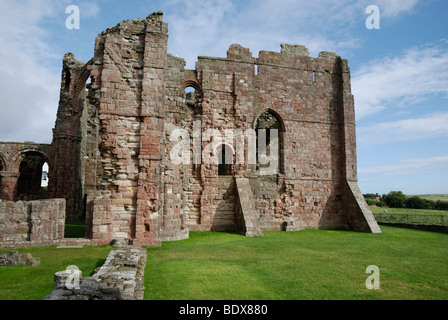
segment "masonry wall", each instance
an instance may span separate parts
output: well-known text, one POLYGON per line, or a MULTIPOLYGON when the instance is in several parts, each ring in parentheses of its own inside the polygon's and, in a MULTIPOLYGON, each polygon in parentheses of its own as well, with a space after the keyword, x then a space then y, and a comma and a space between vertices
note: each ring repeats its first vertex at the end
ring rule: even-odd
POLYGON ((236 44, 230 46, 226 58, 199 57, 194 70, 185 70, 185 61, 167 53, 168 25, 162 21, 162 13, 154 13, 146 18, 122 22, 98 35, 93 59, 86 63, 78 61, 70 53, 64 57, 61 81, 61 94, 53 142, 55 164, 51 173, 56 179, 49 191, 51 196, 67 199, 67 217, 86 217, 88 236, 94 244, 105 244, 116 238, 132 239, 135 244, 160 245, 161 241, 188 238, 188 230, 207 230, 234 231, 238 229, 236 212, 250 211, 254 216, 246 221, 257 219, 262 230, 298 230, 306 228, 342 228, 374 232, 379 230, 356 185, 356 151, 354 105, 350 87, 350 73, 347 62, 333 53, 323 52, 316 58, 310 57, 305 47, 283 44, 280 52, 261 51, 256 59, 248 49, 236 44), (279 166, 275 173, 263 174, 258 163, 248 163, 249 145, 246 139, 244 148, 239 148, 233 136, 225 136, 222 142, 233 152, 231 168, 225 176, 218 173, 219 164, 206 161, 216 155, 216 142, 209 135, 211 129, 221 133, 254 130, 260 116, 267 111, 279 122, 279 166), (236 178, 248 179, 249 183, 242 183, 254 203, 249 210, 242 210, 237 195, 236 178), (189 150, 186 161, 173 161, 179 141, 183 141, 189 150), (194 97, 185 95, 187 86, 195 89, 194 97), (92 81, 86 86, 89 76, 92 81), (242 157, 244 162, 235 162, 242 157))
POLYGON ((53 146, 49 144, 41 144, 30 142, 0 142, 0 199, 9 201, 26 200, 35 200, 48 197, 46 191, 41 189, 42 166, 46 161, 51 168, 53 164, 53 146), (27 161, 32 157, 33 159, 27 167, 27 161), (20 172, 23 171, 26 166, 25 172, 20 172))
POLYGON ((65 199, 51 199, 49 200, 23 201, 12 202, 0 200, 0 247, 6 248, 10 247, 12 248, 32 246, 44 246, 57 244, 59 240, 64 239, 65 215, 65 199))

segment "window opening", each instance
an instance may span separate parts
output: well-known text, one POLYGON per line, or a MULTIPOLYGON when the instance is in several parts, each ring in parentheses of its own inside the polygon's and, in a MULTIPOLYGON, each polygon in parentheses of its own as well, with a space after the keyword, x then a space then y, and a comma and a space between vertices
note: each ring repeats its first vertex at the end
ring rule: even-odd
POLYGON ((45 162, 42 167, 42 172, 41 187, 45 187, 44 188, 48 186, 49 179, 48 177, 49 167, 47 162, 45 162))
POLYGON ((195 107, 196 94, 196 90, 192 87, 186 87, 185 90, 185 101, 187 106, 193 108, 195 107))
POLYGON ((218 155, 218 175, 221 176, 231 175, 233 159, 233 152, 230 147, 224 144, 220 146, 220 149, 218 155))
POLYGON ((270 111, 266 111, 258 117, 256 125, 256 150, 257 168, 260 174, 272 174, 281 173, 282 163, 283 143, 283 129, 280 121, 275 114, 270 111))

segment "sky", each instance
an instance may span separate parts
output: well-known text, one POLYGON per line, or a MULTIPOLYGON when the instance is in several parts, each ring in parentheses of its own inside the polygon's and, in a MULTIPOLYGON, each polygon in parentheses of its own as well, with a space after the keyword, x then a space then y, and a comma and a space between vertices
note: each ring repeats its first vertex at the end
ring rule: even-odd
POLYGON ((62 58, 65 53, 72 52, 78 60, 86 62, 93 58, 94 42, 98 34, 124 20, 143 18, 156 11, 163 11, 169 29, 168 52, 186 59, 186 68, 193 69, 198 56, 225 57, 230 44, 236 43, 250 49, 255 58, 261 50, 280 52, 280 43, 306 45, 312 57, 317 57, 320 51, 331 51, 348 60, 355 103, 357 135, 358 183, 362 192, 383 194, 398 190, 408 194, 448 193, 448 0, 235 0, 145 0, 133 1, 105 0, 83 1, 57 0, 0 0, 0 141, 51 143, 59 97, 62 58), (65 11, 70 4, 79 7, 79 29, 66 27, 72 11, 65 11), (369 10, 371 5, 376 6, 376 11, 369 10))

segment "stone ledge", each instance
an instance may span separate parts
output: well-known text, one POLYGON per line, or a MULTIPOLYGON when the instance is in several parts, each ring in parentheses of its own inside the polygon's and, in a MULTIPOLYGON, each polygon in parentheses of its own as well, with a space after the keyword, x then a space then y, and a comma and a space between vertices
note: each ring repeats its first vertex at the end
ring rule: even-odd
POLYGON ((30 253, 19 254, 16 250, 13 250, 7 253, 1 253, 0 251, 0 266, 22 266, 26 265, 34 267, 40 265, 40 259, 32 256, 30 253))
POLYGON ((104 265, 97 270, 93 276, 89 277, 81 277, 82 272, 74 267, 63 271, 57 272, 55 276, 53 292, 45 297, 44 300, 143 300, 144 292, 144 272, 147 256, 145 248, 124 248, 111 251, 108 256, 104 265))

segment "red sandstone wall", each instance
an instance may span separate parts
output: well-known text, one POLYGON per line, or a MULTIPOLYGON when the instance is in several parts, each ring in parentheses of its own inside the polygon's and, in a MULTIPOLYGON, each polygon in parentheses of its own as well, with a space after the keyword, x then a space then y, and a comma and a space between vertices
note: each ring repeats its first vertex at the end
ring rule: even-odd
MULTIPOLYGON (((235 44, 230 47, 226 58, 199 57, 195 70, 184 70, 184 60, 167 54, 168 27, 159 14, 154 14, 143 20, 125 21, 99 35, 96 42, 94 58, 86 65, 66 56, 62 75, 61 97, 54 134, 55 164, 53 174, 58 178, 52 189, 52 195, 67 198, 67 216, 80 216, 82 198, 87 195, 87 219, 91 238, 98 244, 108 243, 115 238, 131 238, 137 244, 159 245, 160 241, 188 238, 188 230, 231 230, 235 228, 236 189, 232 178, 243 176, 250 179, 262 229, 282 229, 291 218, 298 228, 351 228, 352 218, 365 213, 357 190, 348 186, 347 181, 356 182, 356 154, 353 98, 350 91, 349 69, 346 61, 333 54, 324 52, 317 58, 311 58, 303 46, 282 45, 282 52, 261 51, 256 59, 247 48, 235 44), (259 115, 268 110, 281 122, 280 172, 261 177, 255 165, 233 162, 231 176, 218 176, 218 165, 205 163, 202 156, 200 164, 172 162, 169 154, 178 141, 170 139, 173 131, 180 128, 192 134, 195 121, 201 125, 198 148, 202 153, 212 141, 204 139, 207 128, 221 131, 252 130, 259 115), (191 85, 197 90, 194 104, 187 104, 184 88, 191 85), (94 78, 86 96, 82 91, 88 75, 94 78)), ((233 140, 228 145, 242 155, 247 155, 247 150, 238 150, 233 140)), ((194 136, 190 136, 190 147, 194 148, 194 136)))
POLYGON ((59 240, 64 239, 65 215, 65 199, 49 199, 51 200, 27 201, 20 201, 16 202, 6 201, 0 201, 0 247, 12 247, 43 246, 57 244, 59 240))

